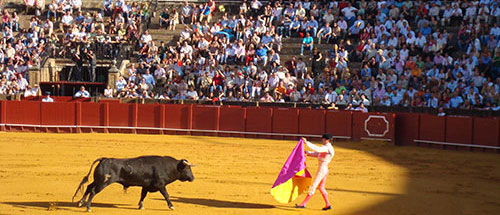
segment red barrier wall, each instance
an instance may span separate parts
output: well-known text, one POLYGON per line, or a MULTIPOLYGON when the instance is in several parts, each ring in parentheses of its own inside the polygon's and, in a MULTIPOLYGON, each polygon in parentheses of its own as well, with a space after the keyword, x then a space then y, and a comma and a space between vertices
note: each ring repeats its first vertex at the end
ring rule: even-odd
POLYGON ((322 135, 325 131, 325 110, 305 109, 299 109, 299 134, 303 134, 322 135))
POLYGON ((48 103, 42 102, 41 105, 41 110, 40 114, 41 118, 41 125, 76 125, 76 113, 75 111, 76 103, 56 102, 52 103, 48 103))
POLYGON ((405 113, 399 113, 396 115, 395 122, 395 143, 398 145, 413 145, 415 139, 418 139, 419 121, 419 115, 417 114, 405 113))
POLYGON ((419 139, 422 140, 434 141, 443 142, 445 141, 445 117, 431 115, 425 114, 421 114, 420 116, 419 135, 419 139))
POLYGON ((135 124, 134 119, 135 121, 134 112, 134 107, 138 104, 131 104, 113 103, 109 103, 109 126, 130 127, 135 127, 135 124))
POLYGON ((105 120, 104 114, 104 110, 105 104, 97 103, 80 103, 81 107, 81 113, 80 111, 81 117, 80 124, 82 125, 95 126, 104 126, 104 118, 105 120))
POLYGON ((347 111, 329 110, 327 110, 325 114, 326 118, 325 119, 325 131, 333 135, 333 136, 346 137, 350 138, 352 135, 352 116, 351 112, 347 111))
POLYGON ((182 129, 190 129, 191 127, 191 111, 192 106, 190 105, 180 105, 166 104, 168 105, 163 105, 165 110, 163 111, 165 111, 164 116, 165 114, 165 128, 182 129))
POLYGON ((496 146, 500 146, 499 141, 500 143, 500 130, 500 126, 499 119, 495 117, 496 118, 481 118, 475 117, 473 121, 473 144, 479 145, 496 146))
MULTIPOLYGON (((193 106, 192 109, 192 128, 195 129, 215 131, 218 130, 219 120, 219 107, 217 106, 193 106)), ((192 134, 209 135, 216 135, 216 133, 207 131, 195 132, 193 130, 192 134)))
MULTIPOLYGON (((6 101, 0 101, 0 124, 4 124, 5 123, 6 113, 6 101)), ((2 125, 0 125, 0 129, 1 131, 5 130, 5 127, 2 125)))
POLYGON ((11 101, 7 101, 3 104, 5 104, 5 123, 12 124, 21 124, 40 125, 41 121, 40 116, 40 102, 29 102, 11 101))
MULTIPOLYGON (((245 124, 246 110, 245 108, 237 107, 233 107, 221 106, 220 109, 219 130, 224 131, 245 131, 245 124)), ((241 134, 233 135, 225 133, 221 133, 218 135, 223 136, 242 136, 241 134)))
MULTIPOLYGON (((298 109, 288 108, 274 108, 273 110, 272 125, 272 132, 275 133, 294 134, 298 134, 298 125, 299 111, 298 109)), ((295 136, 293 139, 297 139, 295 136)))
POLYGON ((162 118, 161 117, 160 118, 161 108, 159 104, 144 104, 138 106, 137 119, 137 126, 140 127, 151 127, 160 128, 161 126, 161 122, 162 118))
POLYGON ((385 113, 365 113, 357 111, 353 111, 353 132, 352 136, 354 140, 357 140, 365 138, 376 139, 383 139, 394 140, 394 115, 385 113))
POLYGON ((453 143, 468 144, 472 144, 472 134, 473 118, 469 117, 455 117, 450 116, 446 117, 446 139, 445 137, 446 142, 453 143))
MULTIPOLYGON (((271 108, 248 107, 247 107, 246 110, 246 122, 245 126, 246 132, 252 132, 271 133, 272 131, 272 119, 273 109, 271 108)), ((256 137, 259 135, 244 135, 247 137, 256 137)), ((271 137, 265 135, 261 137, 271 137)))
POLYGON ((102 126, 106 128, 96 128, 104 131, 112 130, 151 133, 196 134, 201 135, 244 136, 238 133, 218 132, 223 131, 258 133, 264 134, 245 134, 244 137, 273 137, 293 139, 298 137, 283 134, 302 135, 320 135, 325 132, 331 133, 335 136, 340 136, 357 140, 364 138, 370 138, 392 140, 401 145, 413 144, 415 140, 494 146, 500 146, 500 118, 455 117, 451 116, 443 117, 425 114, 398 113, 396 118, 393 113, 369 113, 329 110, 283 108, 224 106, 176 105, 103 103, 79 102, 64 102, 46 103, 26 101, 0 101, 0 124, 7 124, 0 129, 12 130, 19 129, 40 130, 39 125, 42 125, 42 131, 92 132, 94 128, 88 128, 88 126, 102 126), (204 130, 208 131, 193 132, 189 129, 204 130), (58 128, 50 128, 54 125, 63 126, 58 128), (106 126, 129 128, 109 128, 106 126), (140 129, 146 127, 155 129, 140 129), (155 128, 167 128, 162 130, 155 128))

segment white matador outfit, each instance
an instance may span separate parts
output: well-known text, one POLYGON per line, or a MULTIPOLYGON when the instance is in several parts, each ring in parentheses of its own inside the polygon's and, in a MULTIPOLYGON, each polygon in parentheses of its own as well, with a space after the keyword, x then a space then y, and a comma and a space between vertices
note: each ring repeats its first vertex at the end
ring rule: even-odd
POLYGON ((324 189, 324 180, 328 174, 329 170, 328 169, 328 165, 333 158, 334 156, 334 149, 330 142, 321 146, 318 146, 313 144, 308 141, 305 141, 306 145, 311 149, 314 151, 306 151, 307 156, 317 157, 318 159, 319 166, 316 175, 312 184, 308 192, 308 194, 312 196, 314 193, 319 184, 323 181, 323 183, 320 189, 324 189))

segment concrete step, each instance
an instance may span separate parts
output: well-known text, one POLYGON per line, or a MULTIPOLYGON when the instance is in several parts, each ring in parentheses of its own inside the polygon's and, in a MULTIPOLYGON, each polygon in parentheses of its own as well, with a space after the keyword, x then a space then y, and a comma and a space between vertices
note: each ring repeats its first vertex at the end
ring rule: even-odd
POLYGON ((163 42, 168 46, 174 45, 176 44, 178 40, 167 40, 160 38, 158 39, 153 39, 153 41, 154 41, 156 45, 158 45, 162 42, 163 42))
MULTIPOLYGON (((284 44, 285 42, 296 43, 302 43, 303 39, 304 38, 298 37, 290 37, 288 38, 284 38, 283 40, 284 44)), ((316 42, 316 38, 314 38, 315 40, 316 42)))
MULTIPOLYGON (((56 64, 58 69, 61 69, 67 66, 75 66, 76 64, 71 59, 67 58, 56 58, 55 61, 56 64)), ((112 60, 108 59, 97 59, 97 66, 100 67, 111 67, 112 65, 112 60)), ((86 65, 85 63, 84 65, 86 65)))
POLYGON ((155 26, 157 27, 153 28, 148 29, 149 33, 152 35, 173 35, 178 36, 182 32, 184 28, 183 25, 179 24, 180 25, 177 25, 175 30, 169 30, 164 27, 160 28, 160 26, 155 26))
MULTIPOLYGON (((61 63, 73 62, 72 59, 66 58, 57 58, 55 59, 56 63, 60 62, 61 63)), ((109 59, 108 59, 97 59, 97 62, 100 63, 109 63, 113 61, 109 59)))
MULTIPOLYGON (((300 58, 302 58, 304 62, 305 62, 307 66, 311 66, 312 64, 311 60, 309 58, 313 57, 307 53, 309 52, 305 52, 305 53, 303 56, 290 54, 280 54, 281 62, 283 63, 288 61, 292 59, 292 57, 294 57, 298 60, 300 58)), ((349 62, 348 65, 351 69, 361 69, 361 62, 349 62)))
MULTIPOLYGON (((299 56, 300 54, 300 48, 296 48, 294 49, 282 49, 281 52, 278 53, 281 55, 292 55, 299 56)), ((310 55, 310 54, 309 50, 304 50, 304 55, 310 55)), ((326 50, 320 49, 319 50, 324 56, 324 54, 326 50)))
MULTIPOLYGON (((284 42, 282 48, 283 49, 300 49, 300 48, 302 45, 302 43, 296 43, 284 42)), ((320 44, 314 43, 313 46, 319 49, 323 49, 326 50, 333 48, 333 45, 331 44, 320 44)))
POLYGON ((180 37, 180 34, 166 33, 167 30, 163 30, 161 30, 166 32, 164 33, 157 32, 151 33, 149 34, 151 34, 153 39, 157 38, 161 38, 172 39, 180 37))

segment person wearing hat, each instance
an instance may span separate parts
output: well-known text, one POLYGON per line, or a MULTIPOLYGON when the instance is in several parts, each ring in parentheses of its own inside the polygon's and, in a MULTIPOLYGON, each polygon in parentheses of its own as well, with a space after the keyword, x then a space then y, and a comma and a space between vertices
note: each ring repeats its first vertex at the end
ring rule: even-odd
POLYGON ((331 141, 332 135, 328 133, 322 134, 322 146, 318 146, 313 144, 309 142, 306 138, 302 137, 303 142, 314 151, 307 151, 305 152, 307 156, 316 157, 318 158, 319 166, 312 184, 310 188, 306 197, 302 203, 295 206, 298 208, 305 208, 307 203, 313 195, 317 187, 319 186, 319 189, 325 202, 325 207, 321 210, 329 210, 332 208, 329 202, 328 198, 328 194, 325 188, 325 182, 329 172, 328 165, 334 156, 334 149, 330 141, 331 141))
POLYGON ((54 102, 53 98, 50 97, 51 93, 50 92, 46 92, 46 97, 42 99, 42 102, 54 102))

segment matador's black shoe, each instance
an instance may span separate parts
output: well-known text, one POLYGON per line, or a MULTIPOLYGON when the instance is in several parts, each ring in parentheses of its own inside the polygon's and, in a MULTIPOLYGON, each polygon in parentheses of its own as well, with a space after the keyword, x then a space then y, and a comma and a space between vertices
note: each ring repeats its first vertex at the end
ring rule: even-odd
POLYGON ((322 208, 323 211, 324 209, 324 211, 332 209, 331 204, 330 206, 322 208))
POLYGON ((298 208, 303 209, 307 207, 303 206, 295 204, 295 207, 298 208))

